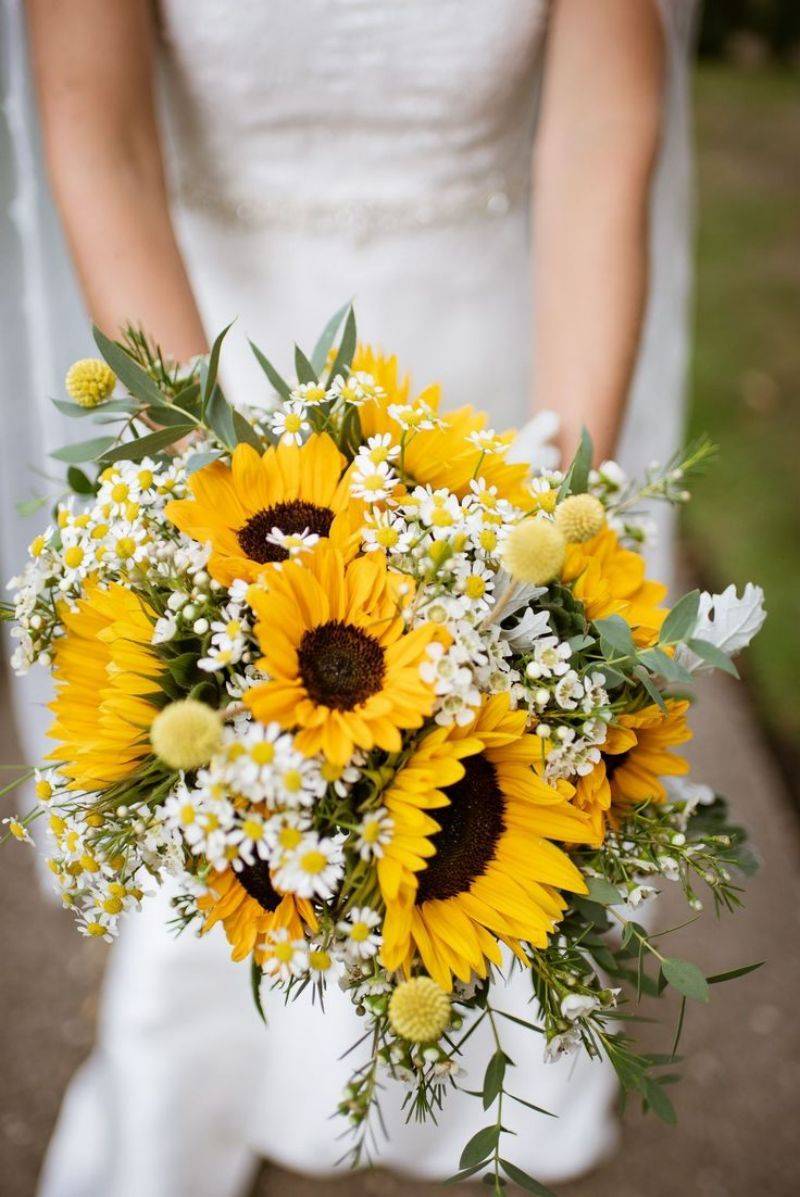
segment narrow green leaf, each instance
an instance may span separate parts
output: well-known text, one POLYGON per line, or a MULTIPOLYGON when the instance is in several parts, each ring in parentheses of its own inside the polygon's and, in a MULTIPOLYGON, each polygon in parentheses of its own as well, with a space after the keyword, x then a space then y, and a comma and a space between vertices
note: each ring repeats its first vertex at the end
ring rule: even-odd
POLYGON ((668 710, 663 696, 651 679, 645 667, 641 665, 634 666, 633 672, 655 704, 666 714, 668 710))
POLYGON ((264 446, 256 431, 246 418, 236 408, 232 408, 232 416, 234 437, 236 444, 245 443, 250 445, 259 452, 263 452, 264 446))
POLYGON ((483 1086, 482 1097, 484 1110, 488 1109, 498 1097, 502 1089, 507 1063, 507 1058, 502 1050, 498 1049, 490 1059, 486 1069, 483 1086))
POLYGON ((670 611, 661 629, 659 640, 660 644, 672 644, 682 640, 691 635, 696 625, 698 616, 700 595, 698 590, 693 590, 681 598, 670 611))
POLYGON ((328 353, 332 346, 341 323, 351 306, 351 301, 348 301, 329 319, 317 341, 311 356, 311 364, 318 376, 323 369, 326 362, 328 353))
POLYGON ((266 1025, 266 1019, 262 1003, 260 988, 263 971, 260 965, 256 961, 254 957, 251 957, 251 989, 254 1002, 257 1011, 263 1023, 266 1025))
POLYGON ((54 459, 71 464, 81 463, 94 460, 102 456, 109 447, 114 444, 116 438, 109 436, 103 436, 65 446, 54 451, 50 454, 54 459))
POLYGON ((301 383, 315 383, 318 381, 316 372, 312 364, 297 344, 295 346, 295 367, 298 380, 301 383))
POLYGON ((539 1197, 555 1197, 552 1191, 515 1165, 501 1157, 500 1164, 509 1179, 527 1192, 535 1194, 539 1197))
POLYGON ((149 405, 161 405, 164 401, 164 397, 156 383, 133 359, 121 345, 107 337, 94 325, 93 330, 94 339, 103 357, 122 383, 134 397, 149 405))
POLYGON ((630 627, 620 615, 612 615, 606 618, 596 620, 594 625, 601 638, 601 645, 607 646, 613 650, 608 656, 635 656, 636 650, 630 627))
POLYGON ((33 515, 41 509, 48 501, 48 497, 36 497, 26 500, 20 500, 15 503, 15 510, 19 516, 25 518, 33 515))
POLYGON ((84 472, 76 466, 70 466, 67 471, 67 481, 71 489, 77 494, 86 496, 95 494, 95 485, 84 472))
POLYGON ((639 654, 639 660, 644 663, 653 674, 663 677, 667 681, 681 684, 692 685, 694 680, 692 676, 677 660, 658 648, 643 649, 639 654))
POLYGON ((84 407, 71 400, 63 401, 54 398, 50 400, 58 410, 72 418, 81 418, 96 417, 103 414, 118 413, 122 414, 126 413, 130 414, 140 410, 140 403, 127 399, 111 399, 95 407, 84 407))
POLYGON ((442 1186, 448 1186, 461 1183, 474 1175, 485 1166, 484 1161, 483 1161, 471 1167, 463 1169, 441 1182, 442 1186))
POLYGON ((193 431, 194 426, 190 424, 186 424, 160 429, 147 435, 134 439, 102 452, 101 456, 104 463, 111 463, 118 460, 140 461, 143 457, 162 451, 193 431))
POLYGON ((335 379, 339 374, 346 375, 350 368, 357 344, 357 335, 355 315, 351 305, 348 312, 338 352, 329 375, 330 380, 335 379))
POLYGON ((186 470, 187 476, 194 473, 222 457, 223 453, 220 451, 204 451, 193 454, 187 461, 186 470))
POLYGON ((273 388, 284 400, 289 400, 291 393, 291 389, 288 384, 256 345, 251 341, 248 342, 252 351, 273 388))
POLYGON ((678 1119, 673 1106, 660 1083, 649 1078, 644 1078, 643 1093, 648 1106, 664 1122, 669 1125, 674 1125, 678 1119))
POLYGON ((530 1102, 507 1091, 506 1096, 510 1099, 530 1109, 535 1112, 548 1117, 555 1118, 559 1116, 544 1108, 530 1102))
POLYGON ((232 447, 236 442, 233 418, 233 409, 226 399, 220 387, 215 386, 204 408, 204 419, 207 425, 227 447, 232 447))
POLYGON ((163 405, 159 407, 152 407, 147 410, 148 417, 155 423, 161 426, 170 427, 181 426, 187 424, 187 415, 185 411, 181 410, 174 410, 173 408, 163 405))
POLYGON ((200 408, 201 388, 199 382, 193 382, 186 386, 176 395, 172 401, 174 405, 195 416, 199 416, 200 408))
POLYGON ((687 642, 688 647, 697 655, 713 667, 728 673, 738 679, 739 675, 736 667, 728 655, 716 646, 705 640, 691 637, 687 642))
POLYGON ((589 890, 588 896, 590 900, 597 903, 602 906, 614 905, 622 902, 623 900, 617 888, 603 878, 595 877, 587 878, 588 891, 589 890))
POLYGON ((495 1124, 483 1128, 474 1134, 464 1148, 460 1158, 460 1169, 470 1168, 483 1162, 493 1153, 499 1140, 500 1128, 495 1124))
POLYGON ((709 985, 721 983, 744 976, 762 967, 766 962, 762 961, 710 976, 706 980, 709 985))
POLYGON ((220 354, 223 341, 233 322, 230 322, 216 337, 210 353, 207 367, 201 374, 203 380, 201 410, 204 414, 214 393, 217 381, 220 354))
POLYGON ((593 454, 593 443, 585 426, 582 430, 579 446, 559 490, 558 495, 559 501, 571 494, 585 493, 588 487, 588 480, 593 454))
POLYGON ((666 957, 662 963, 662 970, 665 978, 672 987, 685 996, 697 1001, 705 1002, 709 1001, 708 984, 701 970, 691 962, 672 957, 666 957))

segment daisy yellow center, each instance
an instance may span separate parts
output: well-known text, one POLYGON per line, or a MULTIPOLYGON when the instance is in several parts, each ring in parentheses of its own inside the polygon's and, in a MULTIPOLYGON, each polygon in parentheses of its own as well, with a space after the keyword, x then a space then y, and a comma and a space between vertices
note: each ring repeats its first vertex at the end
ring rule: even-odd
POLYGON ((271 543, 268 538, 276 528, 286 536, 301 536, 305 531, 326 538, 329 534, 334 515, 330 508, 299 500, 285 501, 257 512, 236 532, 241 549, 248 558, 261 564, 285 561, 289 555, 287 549, 281 545, 271 543))
POLYGON ((281 829, 278 837, 281 847, 288 851, 294 850, 301 841, 302 835, 299 829, 295 827, 288 826, 281 829))
POLYGON ((289 963, 292 959, 295 950, 291 942, 285 941, 278 941, 272 948, 274 956, 283 963, 289 963))
POLYGON ((311 969, 321 972, 325 972, 330 967, 332 962, 330 954, 323 949, 313 949, 309 954, 308 959, 311 969))
POLYGON ((244 864, 237 876, 239 882, 248 894, 252 898, 267 912, 273 913, 281 903, 281 895, 276 891, 271 882, 268 865, 262 861, 258 861, 252 865, 244 864))
POLYGON ((483 875, 493 858, 497 842, 505 830, 504 803, 494 766, 482 753, 463 760, 465 773, 462 779, 445 790, 451 804, 436 811, 436 819, 441 829, 431 837, 437 853, 428 861, 427 867, 419 873, 419 885, 416 898, 417 904, 433 900, 445 900, 467 891, 474 880, 483 875))
POLYGON ((306 690, 312 700, 319 705, 345 711, 352 710, 381 689, 385 673, 385 662, 383 650, 377 640, 360 628, 335 619, 304 632, 298 651, 299 672, 306 690))
POLYGON ((301 867, 304 872, 310 875, 317 875, 323 872, 327 864, 327 858, 322 852, 316 849, 313 849, 303 854, 300 861, 301 867))
POLYGON ((302 426, 302 416, 298 413, 288 413, 285 417, 285 430, 289 433, 295 433, 301 430, 302 426))
POLYGON ((261 766, 271 764, 275 757, 275 748, 273 743, 267 741, 256 744, 250 750, 251 759, 257 764, 261 766))
POLYGON ((362 921, 358 921, 353 926, 350 932, 350 938, 357 943, 365 942, 369 937, 370 933, 370 929, 366 923, 362 921))

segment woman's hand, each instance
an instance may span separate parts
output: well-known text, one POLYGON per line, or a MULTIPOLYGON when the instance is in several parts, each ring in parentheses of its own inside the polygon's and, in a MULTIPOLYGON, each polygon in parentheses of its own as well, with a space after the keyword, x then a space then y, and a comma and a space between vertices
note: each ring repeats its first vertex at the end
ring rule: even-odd
POLYGON ((37 85, 44 141, 51 182, 90 313, 96 323, 114 337, 125 322, 132 321, 148 329, 171 356, 181 360, 206 350, 206 339, 170 219, 153 98, 153 30, 150 0, 27 0, 31 53, 37 85))
POLYGON ((555 0, 547 40, 541 114, 534 159, 535 405, 555 410, 561 419, 560 444, 565 460, 572 459, 583 424, 593 436, 597 459, 613 456, 638 349, 647 291, 648 219, 651 180, 660 137, 664 66, 663 32, 655 0, 555 0))

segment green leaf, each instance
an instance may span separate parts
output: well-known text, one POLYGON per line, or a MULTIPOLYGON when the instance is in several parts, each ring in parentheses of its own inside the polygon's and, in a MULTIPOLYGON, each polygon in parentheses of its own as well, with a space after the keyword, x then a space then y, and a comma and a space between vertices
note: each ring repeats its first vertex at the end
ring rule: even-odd
POLYGON ((705 1002, 709 1001, 708 984, 702 972, 697 966, 690 962, 671 957, 666 957, 661 964, 663 974, 667 981, 672 987, 685 996, 694 1000, 705 1002))
POLYGON ((109 436, 103 436, 65 446, 54 451, 49 455, 55 459, 66 463, 73 464, 96 460, 104 454, 115 442, 116 438, 109 436))
POLYGON ((173 427, 187 424, 187 415, 185 411, 181 410, 175 410, 171 407, 163 405, 159 407, 152 407, 147 410, 147 415, 153 422, 165 427, 173 427))
POLYGON ((233 417, 233 410, 219 387, 215 386, 204 409, 204 419, 207 425, 227 447, 232 447, 235 443, 235 437, 233 417))
POLYGON ((298 380, 301 383, 315 383, 318 381, 316 372, 313 366, 298 345, 295 345, 295 367, 298 380))
POLYGON ((266 1019, 262 1004, 260 988, 263 971, 261 967, 256 961, 254 957, 251 957, 251 989, 254 1002, 257 1011, 263 1023, 266 1025, 266 1019))
POLYGON ((204 451, 193 454, 188 460, 186 466, 186 472, 189 476, 225 455, 220 451, 204 451))
POLYGON ((721 983, 744 976, 762 967, 765 962, 761 961, 722 973, 709 976, 706 980, 709 985, 721 983))
POLYGON ((498 1097, 502 1089, 508 1059, 503 1051, 498 1049, 490 1059, 485 1073, 482 1096, 484 1110, 488 1109, 498 1097))
POLYGON ((593 454, 593 443, 585 426, 582 430, 579 446, 558 492, 559 501, 571 494, 585 493, 588 486, 588 480, 593 454))
POLYGON ((681 598, 670 611, 666 618, 661 630, 659 640, 660 644, 673 644, 690 636, 696 625, 698 616, 700 594, 698 590, 693 590, 681 598))
POLYGON ((350 368, 357 344, 357 335, 355 315, 351 305, 348 312, 338 352, 330 371, 329 378, 332 382, 339 374, 346 375, 350 368))
POLYGON ((48 501, 48 497, 35 497, 30 499, 17 501, 15 504, 15 510, 19 516, 25 518, 33 515, 41 509, 48 501))
POLYGON ((332 346, 341 323, 351 306, 351 301, 348 301, 330 318, 317 341, 311 356, 311 364, 318 376, 325 365, 328 353, 332 346))
POLYGON ((464 1148, 460 1158, 460 1168, 471 1168, 482 1163, 493 1153, 499 1140, 500 1127, 495 1124, 483 1128, 473 1135, 464 1148))
POLYGON ((67 471, 67 481, 71 489, 77 494, 86 496, 95 494, 95 485, 84 472, 76 466, 70 466, 67 471))
POLYGON ((126 413, 130 414, 140 410, 140 404, 127 399, 111 399, 94 407, 83 407, 75 402, 60 400, 54 398, 50 400, 58 410, 72 418, 80 418, 95 417, 108 413, 126 413))
POLYGON ((644 1078, 643 1093, 649 1108, 664 1122, 673 1126, 678 1120, 673 1106, 660 1083, 649 1078, 644 1078))
POLYGON ((476 1174, 480 1169, 484 1167, 484 1161, 481 1162, 469 1168, 463 1169, 441 1182, 443 1186, 448 1186, 460 1183, 476 1174))
POLYGON ((265 449, 255 429, 243 415, 236 408, 232 408, 232 417, 234 437, 236 444, 245 443, 250 445, 260 453, 265 449))
POLYGON ((213 343, 206 369, 201 371, 202 383, 202 390, 201 411, 205 413, 216 386, 220 354, 223 341, 233 322, 230 322, 218 335, 213 343))
POLYGON ((612 615, 608 617, 596 620, 594 625, 601 638, 601 645, 604 649, 604 655, 616 657, 620 656, 624 657, 635 656, 637 650, 632 635, 630 627, 620 615, 612 615), (612 649, 610 653, 605 652, 606 647, 612 649))
POLYGON ((633 672, 655 704, 666 714, 668 710, 663 696, 651 679, 645 667, 641 665, 634 666, 633 672))
POLYGON ((275 391, 285 400, 289 400, 291 393, 291 388, 257 346, 251 341, 248 342, 252 351, 275 391))
POLYGON ((672 657, 659 648, 651 648, 640 651, 639 660, 644 663, 651 672, 668 680, 666 681, 692 685, 694 680, 691 674, 672 657))
POLYGON ((193 382, 186 386, 176 395, 172 401, 173 405, 178 407, 182 410, 199 417, 200 407, 201 388, 199 382, 193 382))
POLYGON ((94 340, 103 357, 122 383, 134 397, 149 405, 161 405, 164 401, 164 396, 155 382, 133 359, 121 345, 105 336, 95 325, 93 331, 94 340))
POLYGON ((623 900, 618 890, 610 883, 606 879, 597 877, 592 877, 587 879, 588 890, 589 890, 588 896, 590 900, 600 905, 604 906, 620 904, 623 900))
POLYGON ((623 685, 626 680, 625 676, 617 669, 607 665, 602 664, 599 670, 603 675, 606 689, 613 689, 623 685))
POLYGON ((688 647, 697 655, 713 667, 728 673, 734 677, 739 678, 738 670, 729 656, 716 646, 705 640, 691 637, 687 642, 688 647))
POLYGON ((515 1165, 501 1157, 500 1164, 509 1179, 527 1192, 535 1194, 539 1197, 555 1197, 552 1191, 515 1165))
POLYGON ((517 1096, 510 1092, 506 1092, 506 1096, 510 1099, 530 1109, 535 1112, 548 1117, 555 1118, 559 1116, 542 1107, 536 1105, 524 1099, 517 1096))
POLYGON ((105 464, 120 460, 138 461, 147 456, 160 452, 193 431, 194 426, 190 424, 185 424, 161 429, 147 435, 128 441, 102 453, 102 459, 105 464))

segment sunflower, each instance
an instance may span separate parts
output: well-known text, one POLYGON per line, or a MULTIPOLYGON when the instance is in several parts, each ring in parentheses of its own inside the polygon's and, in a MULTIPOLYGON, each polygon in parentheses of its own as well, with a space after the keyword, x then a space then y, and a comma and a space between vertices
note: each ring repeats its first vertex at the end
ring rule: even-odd
POLYGON ((268 864, 258 859, 251 865, 245 864, 237 871, 229 868, 220 873, 213 873, 207 880, 207 891, 196 900, 198 907, 206 916, 200 933, 206 933, 221 921, 232 950, 233 961, 240 961, 252 954, 257 964, 262 964, 271 952, 264 942, 273 931, 287 930, 291 941, 304 939, 304 924, 314 931, 318 925, 309 901, 278 892, 272 883, 268 864))
POLYGON ((282 443, 260 454, 248 444, 239 444, 232 454, 231 469, 218 460, 193 474, 187 482, 194 498, 169 502, 165 514, 178 528, 200 542, 211 542, 212 552, 207 569, 217 581, 229 586, 235 579, 254 581, 267 564, 287 560, 288 548, 269 539, 275 529, 289 537, 307 532, 322 538, 330 538, 345 551, 356 544, 361 511, 359 504, 350 498, 347 479, 343 475, 347 462, 328 434, 316 434, 302 446, 282 443))
POLYGON ((617 535, 611 528, 605 528, 588 542, 568 545, 562 576, 563 582, 570 583, 573 592, 583 605, 587 618, 593 620, 618 614, 630 625, 635 643, 640 646, 647 646, 656 642, 668 609, 662 606, 667 591, 666 587, 645 577, 645 563, 641 555, 620 545, 617 535))
POLYGON ((526 712, 511 710, 508 695, 500 694, 487 699, 470 725, 436 730, 426 737, 400 770, 382 799, 394 821, 393 838, 379 864, 379 879, 386 908, 382 962, 409 975, 417 953, 427 973, 450 992, 454 975, 467 982, 473 973, 485 977, 489 963, 501 964, 500 939, 524 960, 523 943, 543 947, 567 906, 559 888, 585 894, 585 882, 566 854, 551 841, 588 842, 592 837, 585 818, 569 802, 574 790, 565 782, 553 788, 538 777, 532 767, 542 750, 537 737, 525 733, 526 712))
MULTIPOLYGON (((404 471, 414 482, 435 488, 447 488, 461 498, 469 493, 471 481, 483 478, 487 485, 496 487, 499 496, 527 510, 536 504, 528 486, 530 471, 528 465, 507 463, 502 452, 485 454, 469 439, 470 435, 486 429, 487 415, 466 406, 451 412, 440 413, 441 391, 440 385, 431 385, 412 399, 408 375, 400 377, 396 357, 389 358, 367 346, 359 346, 353 362, 353 370, 371 373, 383 392, 381 397, 367 401, 358 408, 364 438, 389 431, 399 441, 401 428, 388 412, 389 405, 427 406, 437 414, 439 427, 417 431, 408 439, 404 453, 404 471)), ((508 447, 515 437, 510 431, 497 438, 508 447)))
POLYGON ((59 744, 47 758, 59 763, 60 772, 72 782, 71 789, 100 790, 130 775, 151 751, 148 732, 159 707, 152 700, 163 667, 151 645, 155 614, 130 589, 114 583, 103 589, 96 583, 90 583, 72 611, 65 603, 59 613, 67 633, 55 641, 53 673, 56 685, 56 698, 49 706, 56 716, 48 735, 59 744))
POLYGON ((610 727, 603 748, 603 758, 589 775, 578 780, 574 803, 587 815, 596 834, 596 843, 602 843, 607 822, 617 826, 621 814, 632 805, 648 802, 663 802, 667 795, 661 777, 686 774, 689 769, 688 761, 669 750, 693 738, 685 717, 689 705, 688 701, 666 700, 666 714, 654 703, 635 713, 624 714, 610 727))
POLYGON ((248 690, 244 699, 256 718, 265 723, 276 721, 286 728, 299 728, 294 743, 309 756, 321 752, 333 766, 348 761, 355 748, 400 751, 400 729, 419 728, 434 705, 434 689, 422 679, 420 671, 431 642, 446 635, 437 625, 423 624, 406 633, 401 612, 404 591, 411 583, 401 575, 387 571, 385 555, 376 553, 345 563, 343 555, 330 544, 323 544, 302 563, 290 561, 263 574, 260 584, 249 587, 248 599, 257 616, 255 631, 264 655, 258 663, 270 679, 248 690))

